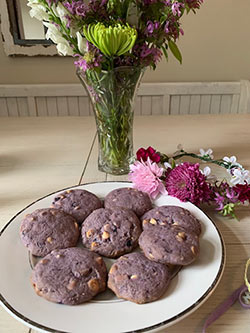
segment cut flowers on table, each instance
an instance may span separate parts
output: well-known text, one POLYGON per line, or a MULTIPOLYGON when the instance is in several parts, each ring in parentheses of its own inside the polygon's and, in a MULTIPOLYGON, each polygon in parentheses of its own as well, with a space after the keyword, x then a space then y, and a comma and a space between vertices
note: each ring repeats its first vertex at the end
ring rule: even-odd
POLYGON ((82 70, 108 70, 121 66, 138 66, 145 67, 149 66, 154 69, 164 53, 167 59, 169 49, 177 59, 182 63, 182 56, 176 44, 177 39, 184 34, 180 21, 184 13, 195 12, 203 2, 203 0, 92 0, 28 0, 28 6, 31 7, 30 15, 42 21, 47 29, 46 38, 51 40, 56 44, 59 54, 73 56, 77 58, 75 62, 76 66, 82 70))
POLYGON ((130 179, 136 188, 147 193, 154 199, 160 194, 167 194, 176 197, 184 202, 188 201, 196 205, 205 203, 215 205, 215 209, 225 216, 229 215, 235 218, 235 208, 241 204, 248 205, 250 200, 250 171, 244 169, 242 165, 238 163, 235 156, 228 157, 226 156, 221 159, 214 159, 212 149, 205 150, 201 148, 199 153, 190 153, 185 151, 182 147, 171 157, 156 151, 153 147, 148 147, 147 149, 141 148, 137 151, 136 160, 130 167, 129 181, 130 179), (209 163, 224 167, 228 173, 230 180, 220 180, 211 175, 211 169, 207 166, 203 168, 199 163, 182 162, 177 165, 177 161, 185 156, 191 157, 209 163))

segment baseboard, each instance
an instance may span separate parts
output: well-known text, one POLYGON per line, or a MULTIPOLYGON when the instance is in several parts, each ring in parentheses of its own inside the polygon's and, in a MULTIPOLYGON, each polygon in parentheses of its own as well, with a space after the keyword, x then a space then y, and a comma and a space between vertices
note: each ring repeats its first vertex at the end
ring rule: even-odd
MULTIPOLYGON (((210 114, 246 113, 250 112, 250 82, 246 80, 238 82, 214 82, 204 83, 200 82, 192 83, 145 83, 140 86, 135 104, 135 114, 140 115, 186 114, 210 114)), ((0 85, 0 116, 14 117, 33 116, 87 116, 92 115, 92 107, 90 101, 86 92, 80 84, 44 84, 42 85, 0 85)))

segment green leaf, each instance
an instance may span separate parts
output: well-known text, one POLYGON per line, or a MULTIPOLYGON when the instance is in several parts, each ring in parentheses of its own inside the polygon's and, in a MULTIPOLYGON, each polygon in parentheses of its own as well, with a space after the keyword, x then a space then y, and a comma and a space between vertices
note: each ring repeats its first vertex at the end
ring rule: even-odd
POLYGON ((172 53, 175 57, 180 63, 181 65, 182 63, 182 56, 180 51, 178 47, 175 42, 174 42, 171 40, 169 40, 168 44, 170 49, 172 53))
POLYGON ((168 61, 168 57, 167 48, 165 46, 161 46, 163 47, 161 48, 164 54, 167 61, 168 61))

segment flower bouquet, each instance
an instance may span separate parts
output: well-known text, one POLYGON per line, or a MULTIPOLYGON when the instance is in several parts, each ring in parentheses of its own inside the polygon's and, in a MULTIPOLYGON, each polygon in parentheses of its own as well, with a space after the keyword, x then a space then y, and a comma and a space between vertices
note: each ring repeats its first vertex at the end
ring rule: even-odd
POLYGON ((221 159, 214 159, 212 149, 205 150, 201 148, 199 153, 190 153, 185 151, 182 146, 178 146, 179 149, 170 157, 155 150, 152 146, 146 149, 142 148, 138 150, 136 155, 137 159, 130 167, 130 171, 129 178, 137 189, 147 193, 154 199, 160 194, 167 194, 176 197, 184 202, 188 201, 196 205, 205 204, 213 205, 223 216, 230 216, 236 218, 235 212, 235 208, 241 204, 245 205, 249 205, 250 199, 250 171, 244 169, 242 165, 238 163, 235 156, 228 157, 226 156, 221 159), (207 163, 214 164, 223 167, 227 170, 228 175, 227 179, 220 180, 211 175, 211 171, 210 167, 201 168, 199 163, 182 162, 177 165, 177 161, 186 156, 197 159, 207 163))
POLYGON ((182 15, 199 9, 203 0, 94 0, 87 1, 80 0, 28 0, 28 4, 31 8, 30 15, 42 21, 47 29, 46 38, 50 39, 56 44, 59 54, 74 56, 77 69, 77 74, 90 96, 93 106, 96 120, 99 142, 99 169, 112 174, 126 174, 129 170, 129 166, 133 158, 132 127, 133 123, 133 102, 138 85, 144 72, 147 67, 154 69, 164 54, 167 59, 169 50, 182 63, 182 57, 176 42, 183 33, 180 22, 182 15))

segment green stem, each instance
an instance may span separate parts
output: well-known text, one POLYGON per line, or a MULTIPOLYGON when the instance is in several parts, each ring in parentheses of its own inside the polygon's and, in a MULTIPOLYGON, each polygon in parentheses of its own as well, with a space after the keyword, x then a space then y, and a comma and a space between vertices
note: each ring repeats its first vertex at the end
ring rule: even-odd
MULTIPOLYGON (((181 153, 172 157, 173 160, 176 160, 186 156, 202 160, 203 161, 221 166, 227 169, 237 168, 239 166, 229 162, 225 161, 222 159, 215 160, 210 158, 209 156, 201 156, 193 153, 189 153, 182 150, 181 149, 181 153)), ((163 162, 167 161, 167 159, 169 160, 168 156, 164 155, 163 156, 163 162)))

